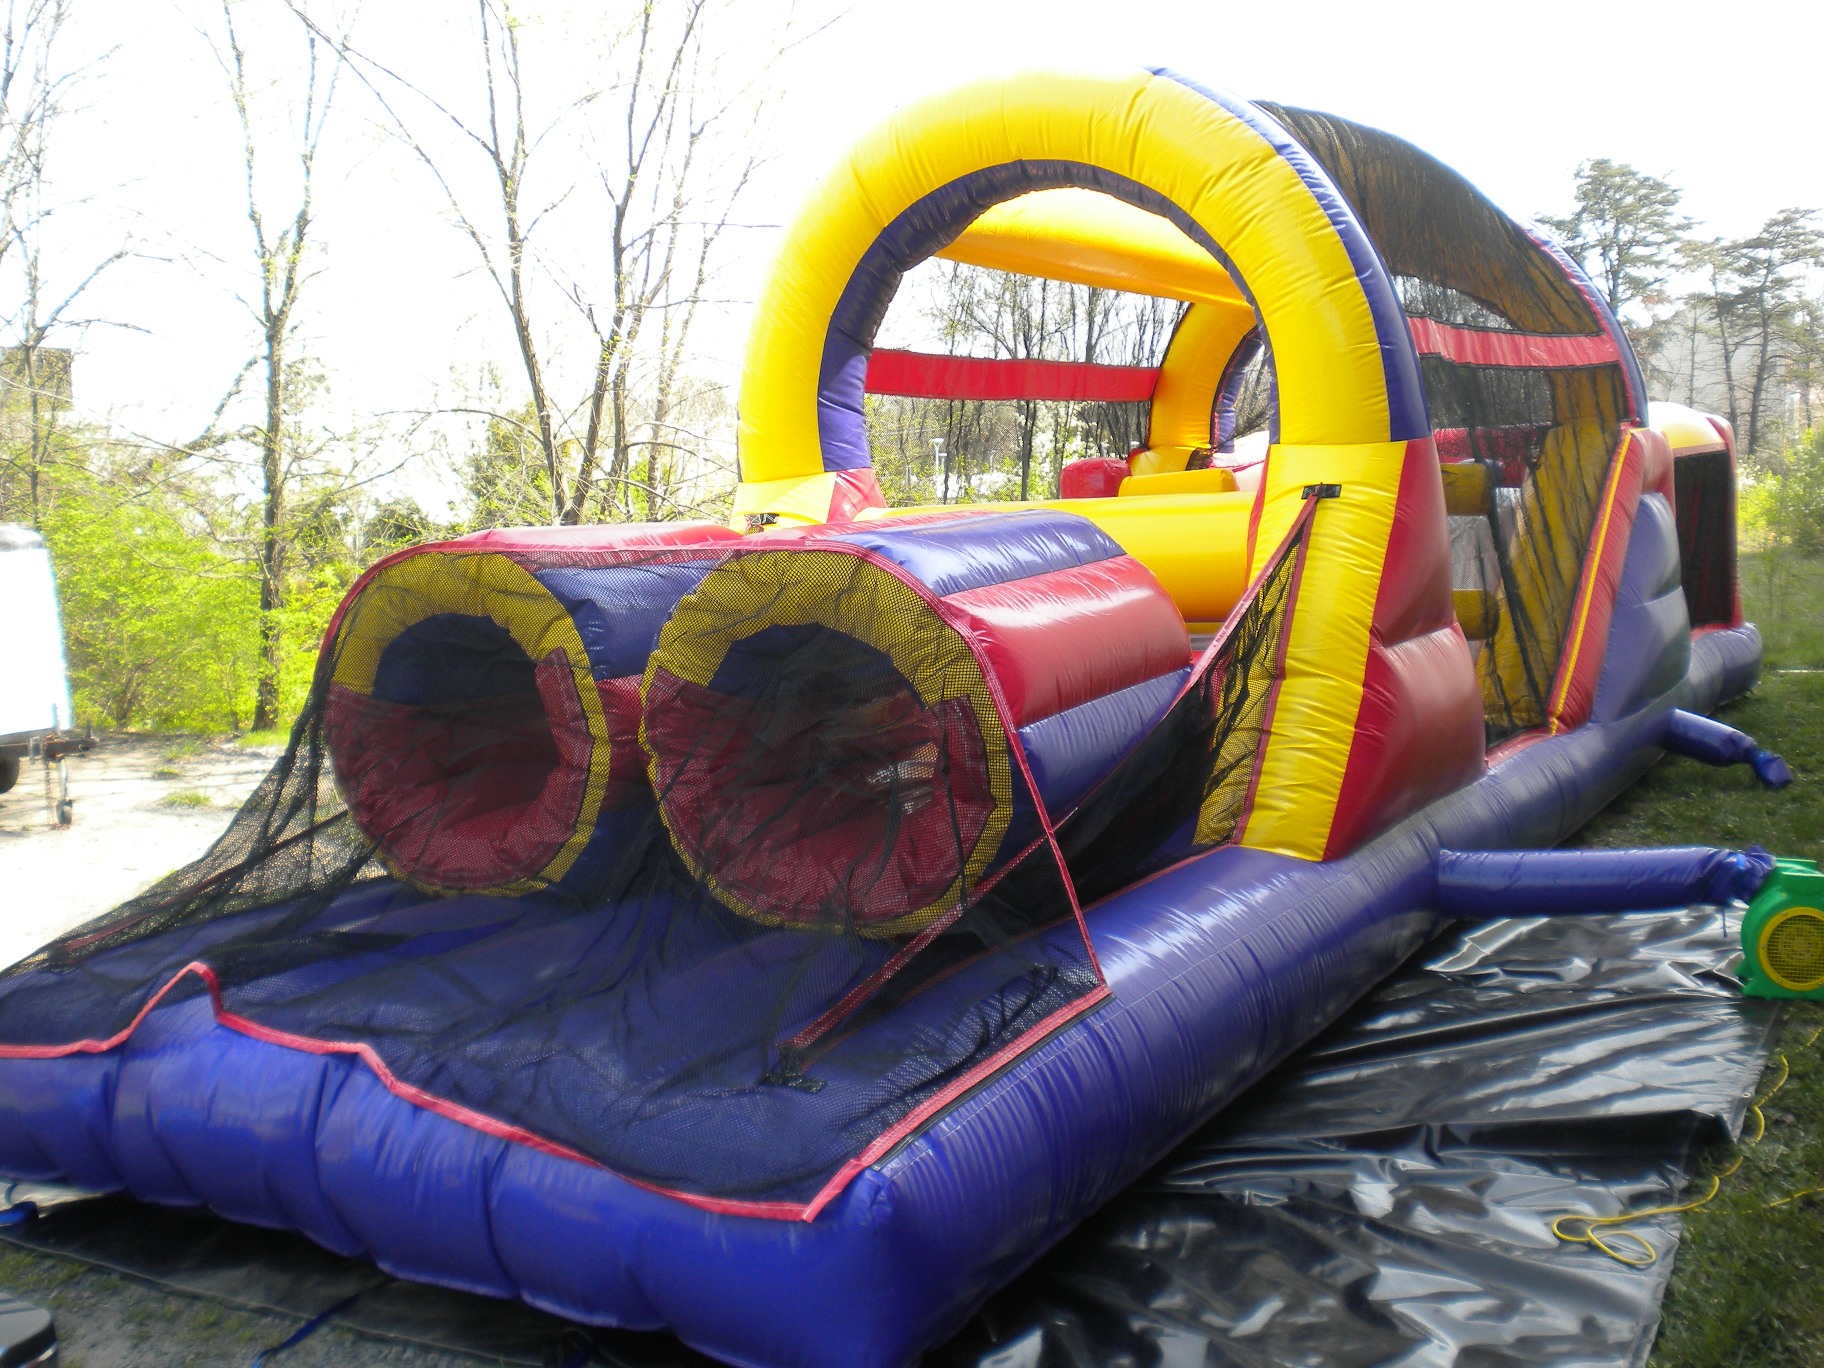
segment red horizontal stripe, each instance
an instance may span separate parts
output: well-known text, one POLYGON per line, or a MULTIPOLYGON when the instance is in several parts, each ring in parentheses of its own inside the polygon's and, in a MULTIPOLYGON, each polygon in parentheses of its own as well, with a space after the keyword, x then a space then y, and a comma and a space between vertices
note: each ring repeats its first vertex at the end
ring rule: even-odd
POLYGON ((1152 574, 1131 557, 1125 556, 960 592, 943 598, 945 608, 967 614, 961 625, 993 669, 1017 727, 1183 667, 1191 656, 1183 618, 1152 574))
POLYGON ((483 529, 424 549, 443 551, 477 549, 507 553, 614 551, 660 549, 739 541, 741 535, 722 525, 705 522, 681 522, 662 524, 595 524, 483 529))
POLYGON ((1422 317, 1409 317, 1408 322, 1415 346, 1421 353, 1440 356, 1463 364, 1497 367, 1576 367, 1618 362, 1619 353, 1609 336, 1546 335, 1504 332, 1453 326, 1422 317))
POLYGON ((1010 399, 1133 402, 1151 399, 1158 376, 1157 368, 1041 360, 960 357, 876 348, 870 356, 865 387, 868 392, 909 397, 975 400, 1006 400, 1010 399))

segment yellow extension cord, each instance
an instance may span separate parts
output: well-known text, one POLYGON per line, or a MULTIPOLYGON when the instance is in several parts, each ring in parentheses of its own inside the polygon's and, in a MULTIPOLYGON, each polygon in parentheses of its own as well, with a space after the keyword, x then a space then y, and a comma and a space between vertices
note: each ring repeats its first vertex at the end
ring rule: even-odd
MULTIPOLYGON (((1710 1177, 1710 1190, 1702 1197, 1681 1204, 1660 1206, 1608 1217, 1571 1213, 1554 1218, 1549 1225, 1552 1232, 1562 1242, 1587 1244, 1620 1263, 1643 1268, 1655 1262, 1659 1253, 1643 1236, 1622 1227, 1653 1216, 1686 1212, 1705 1206, 1719 1194, 1723 1180, 1733 1176, 1742 1165, 1746 1152, 1766 1136, 1766 1120, 1762 1107, 1780 1091, 1791 1074, 1785 1053, 1777 1055, 1781 1075, 1767 1093, 1749 1108, 1757 1126, 1754 1135, 1743 1142, 1729 1168, 1710 1177), (1641 1257, 1633 1257, 1613 1242, 1628 1240, 1641 1252, 1641 1257), (1566 1228, 1581 1227, 1581 1234, 1566 1228)), ((1764 1205, 1763 1211, 1791 1204, 1805 1197, 1824 1192, 1824 1187, 1815 1187, 1796 1192, 1764 1205)), ((1799 1049, 1808 1050, 1824 1032, 1821 1024, 1799 1049)))

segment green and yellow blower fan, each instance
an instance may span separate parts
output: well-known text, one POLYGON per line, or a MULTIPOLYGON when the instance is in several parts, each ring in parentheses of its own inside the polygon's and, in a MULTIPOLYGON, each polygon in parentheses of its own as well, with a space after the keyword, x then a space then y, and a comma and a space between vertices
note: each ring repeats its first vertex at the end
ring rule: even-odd
POLYGON ((1814 860, 1778 859, 1772 871, 1749 906, 1742 923, 1743 966, 1742 983, 1744 995, 1774 999, 1802 999, 1824 1001, 1824 875, 1814 860))

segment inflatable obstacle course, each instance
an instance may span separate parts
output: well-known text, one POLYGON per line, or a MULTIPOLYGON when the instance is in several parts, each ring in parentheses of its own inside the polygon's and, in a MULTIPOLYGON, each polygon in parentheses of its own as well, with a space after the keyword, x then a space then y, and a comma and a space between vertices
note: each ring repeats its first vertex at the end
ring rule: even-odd
MULTIPOLYGON (((757 313, 740 402, 741 481, 728 524, 514 530, 410 549, 364 574, 326 635, 313 698, 281 763, 205 860, 0 975, 0 1169, 288 1227, 405 1276, 515 1298, 596 1324, 659 1329, 741 1364, 904 1364, 1199 1124, 1347 1007, 1449 919, 1749 899, 1776 868, 1761 852, 1550 850, 1669 749, 1790 779, 1778 757, 1703 714, 1755 683, 1761 644, 1735 593, 1732 435, 1723 421, 1649 403, 1621 329, 1573 262, 1412 146, 1329 115, 1242 101, 1163 69, 987 81, 905 109, 847 155, 789 232, 757 313), (960 508, 887 508, 871 465, 867 394, 1145 405, 1141 449, 1062 471, 1057 497, 960 508), (936 255, 1181 303, 1158 367, 883 353, 872 342, 905 271, 936 255), (1269 394, 1257 428, 1238 396, 1269 394)), ((1765 962, 1790 978, 1810 925, 1792 916, 1765 962)))

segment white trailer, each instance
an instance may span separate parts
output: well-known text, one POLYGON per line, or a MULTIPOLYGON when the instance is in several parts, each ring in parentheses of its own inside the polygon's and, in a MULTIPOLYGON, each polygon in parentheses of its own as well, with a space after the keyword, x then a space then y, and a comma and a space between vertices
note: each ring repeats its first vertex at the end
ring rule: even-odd
MULTIPOLYGON (((0 793, 12 788, 18 779, 22 761, 35 757, 60 766, 63 754, 86 747, 72 737, 74 725, 54 576, 48 551, 41 537, 29 528, 0 523, 0 793)), ((66 784, 59 795, 58 820, 68 822, 70 809, 66 784)))

